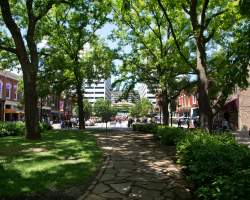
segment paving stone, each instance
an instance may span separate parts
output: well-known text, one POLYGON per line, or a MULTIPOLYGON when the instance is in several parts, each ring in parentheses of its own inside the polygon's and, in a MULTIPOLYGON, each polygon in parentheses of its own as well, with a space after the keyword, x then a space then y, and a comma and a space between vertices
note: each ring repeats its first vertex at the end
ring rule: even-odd
POLYGON ((111 199, 118 200, 138 200, 190 200, 192 199, 189 191, 185 189, 185 182, 181 175, 180 168, 174 164, 175 154, 175 149, 172 147, 166 147, 156 144, 151 134, 141 134, 130 132, 116 131, 104 136, 101 134, 96 135, 99 142, 98 143, 106 154, 110 155, 106 170, 105 170, 103 175, 98 179, 99 183, 89 190, 90 194, 88 195, 87 200, 107 200, 111 199))
POLYGON ((133 183, 129 182, 127 183, 112 184, 109 185, 113 188, 113 189, 122 194, 125 194, 129 192, 131 188, 131 184, 133 183))
POLYGON ((93 191, 93 193, 98 194, 103 193, 109 190, 110 188, 106 185, 102 183, 98 183, 100 184, 96 185, 93 191))
POLYGON ((105 181, 112 180, 116 177, 115 176, 114 174, 106 174, 104 173, 100 180, 101 181, 105 181))
POLYGON ((126 197, 118 193, 112 192, 108 192, 106 193, 102 193, 100 196, 105 198, 117 200, 123 199, 126 197))
POLYGON ((136 182, 135 184, 138 186, 140 186, 146 189, 153 190, 159 190, 159 191, 163 190, 166 186, 166 184, 164 183, 146 182, 136 182))
POLYGON ((87 200, 105 200, 105 198, 103 198, 94 194, 90 194, 86 199, 87 200))
POLYGON ((159 191, 152 190, 148 190, 140 187, 134 187, 133 186, 132 191, 129 195, 129 197, 134 199, 151 200, 157 200, 161 198, 161 195, 159 191))

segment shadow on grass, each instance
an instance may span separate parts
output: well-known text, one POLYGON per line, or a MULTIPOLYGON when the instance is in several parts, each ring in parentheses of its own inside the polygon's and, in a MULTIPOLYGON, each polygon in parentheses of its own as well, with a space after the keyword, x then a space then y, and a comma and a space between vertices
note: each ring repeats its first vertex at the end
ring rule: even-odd
MULTIPOLYGON (((65 195, 69 197, 73 195, 72 192, 67 192, 71 187, 78 184, 82 185, 86 184, 96 171, 102 160, 102 154, 97 147, 94 137, 86 132, 74 131, 51 131, 43 135, 43 139, 38 141, 29 141, 19 137, 15 137, 1 138, 0 143, 0 199, 8 198, 9 199, 25 199, 24 196, 31 196, 41 194, 46 191, 51 197, 52 193, 60 196, 64 195, 63 199, 72 199, 70 198, 66 198, 65 195)), ((77 191, 74 191, 74 195, 76 195, 77 191)), ((84 191, 79 191, 78 193, 82 193, 84 191)), ((80 186, 79 190, 83 188, 80 186)))

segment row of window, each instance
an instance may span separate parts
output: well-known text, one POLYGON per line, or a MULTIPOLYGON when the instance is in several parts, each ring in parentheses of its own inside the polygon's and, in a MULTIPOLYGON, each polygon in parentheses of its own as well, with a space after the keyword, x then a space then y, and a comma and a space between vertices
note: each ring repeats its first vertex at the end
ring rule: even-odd
MULTIPOLYGON (((4 88, 2 87, 4 86, 2 81, 0 81, 0 98, 4 97, 3 96, 3 90, 5 89, 5 95, 6 99, 11 99, 12 84, 10 83, 6 83, 6 87, 4 88)), ((14 99, 17 99, 17 85, 14 85, 13 87, 14 99)))
POLYGON ((85 94, 104 94, 104 92, 85 92, 85 94))
POLYGON ((93 88, 98 89, 104 89, 104 87, 93 87, 89 86, 91 87, 85 87, 85 89, 95 89, 93 88))

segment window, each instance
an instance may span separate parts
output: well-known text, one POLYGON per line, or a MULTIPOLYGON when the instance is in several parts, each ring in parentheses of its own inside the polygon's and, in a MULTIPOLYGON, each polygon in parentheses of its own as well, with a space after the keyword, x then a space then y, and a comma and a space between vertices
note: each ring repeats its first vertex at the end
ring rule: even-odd
POLYGON ((14 99, 17 100, 17 85, 14 85, 13 87, 14 99))
POLYGON ((193 95, 193 104, 197 104, 197 96, 195 95, 193 95))
POLYGON ((1 80, 0 82, 0 98, 2 98, 3 86, 3 82, 1 80))
POLYGON ((95 94, 104 94, 104 92, 95 92, 95 94))
POLYGON ((9 99, 11 98, 11 84, 10 83, 6 83, 6 98, 9 99))

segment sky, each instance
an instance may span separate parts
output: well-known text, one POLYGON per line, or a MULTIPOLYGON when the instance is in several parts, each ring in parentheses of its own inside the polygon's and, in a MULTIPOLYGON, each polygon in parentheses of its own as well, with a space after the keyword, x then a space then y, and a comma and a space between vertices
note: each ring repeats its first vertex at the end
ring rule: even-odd
MULTIPOLYGON (((106 23, 101 29, 97 30, 97 33, 99 37, 103 39, 108 46, 112 49, 114 49, 118 47, 118 46, 117 42, 113 41, 109 39, 108 40, 108 36, 112 33, 113 30, 117 28, 117 26, 111 23, 106 23)), ((42 42, 37 45, 38 49, 44 48, 47 44, 46 40, 43 40, 42 42)), ((21 70, 13 69, 12 72, 21 76, 22 75, 22 71, 21 70)), ((114 63, 117 67, 122 64, 121 60, 115 60, 114 63)), ((124 52, 128 52, 130 51, 130 47, 129 46, 125 46, 123 49, 124 52)), ((112 75, 111 78, 112 83, 116 78, 116 77, 112 75)), ((20 66, 17 67, 20 69, 20 66)))

